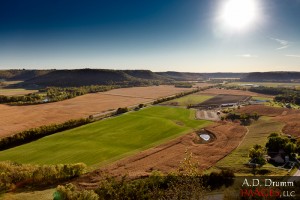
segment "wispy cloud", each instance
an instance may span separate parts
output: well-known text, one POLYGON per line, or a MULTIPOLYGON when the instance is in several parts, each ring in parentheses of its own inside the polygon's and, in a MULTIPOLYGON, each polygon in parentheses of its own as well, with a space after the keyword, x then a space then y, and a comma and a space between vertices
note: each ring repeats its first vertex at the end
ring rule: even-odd
POLYGON ((281 45, 280 47, 276 48, 276 50, 280 50, 288 48, 288 47, 292 45, 290 45, 291 43, 289 41, 276 38, 269 37, 270 39, 275 41, 281 45))
POLYGON ((286 55, 287 57, 291 57, 300 58, 300 55, 293 55, 289 54, 291 55, 286 55))
POLYGON ((287 45, 285 46, 283 46, 281 47, 275 49, 278 50, 284 49, 289 47, 291 45, 287 45))
POLYGON ((241 55, 237 55, 238 57, 247 58, 256 58, 259 56, 255 55, 247 54, 243 54, 241 55))

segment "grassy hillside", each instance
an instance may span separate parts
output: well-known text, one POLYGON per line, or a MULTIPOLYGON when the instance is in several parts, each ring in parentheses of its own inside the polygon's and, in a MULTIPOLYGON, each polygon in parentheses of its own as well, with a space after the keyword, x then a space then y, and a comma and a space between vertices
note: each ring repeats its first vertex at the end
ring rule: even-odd
POLYGON ((49 164, 66 163, 72 163, 83 162, 90 166, 100 164, 104 162, 115 160, 124 156, 146 148, 162 142, 165 140, 207 125, 211 122, 194 120, 194 111, 181 108, 175 108, 156 106, 147 108, 136 112, 132 112, 113 118, 108 119, 63 132, 48 136, 34 142, 7 150, 1 152, 0 160, 10 160, 22 163, 49 164))

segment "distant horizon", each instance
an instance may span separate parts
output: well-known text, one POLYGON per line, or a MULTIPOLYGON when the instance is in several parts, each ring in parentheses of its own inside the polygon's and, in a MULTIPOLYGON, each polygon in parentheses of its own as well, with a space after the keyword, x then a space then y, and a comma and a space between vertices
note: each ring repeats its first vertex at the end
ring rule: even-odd
POLYGON ((246 72, 238 71, 216 71, 212 72, 206 71, 207 72, 199 71, 177 71, 173 70, 161 71, 155 71, 147 69, 126 69, 128 68, 120 69, 102 68, 88 68, 84 67, 82 68, 58 68, 60 69, 54 68, 0 68, 0 71, 9 70, 79 70, 83 69, 108 70, 117 70, 121 71, 128 70, 143 70, 147 71, 148 70, 155 73, 164 72, 171 72, 190 73, 259 73, 278 72, 299 72, 300 74, 300 70, 298 71, 289 71, 285 70, 275 71, 250 71, 246 72))

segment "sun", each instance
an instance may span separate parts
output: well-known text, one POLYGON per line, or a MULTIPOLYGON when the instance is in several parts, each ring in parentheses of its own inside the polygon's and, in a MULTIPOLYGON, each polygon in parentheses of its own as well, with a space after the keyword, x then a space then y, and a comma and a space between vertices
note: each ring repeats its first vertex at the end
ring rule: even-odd
POLYGON ((256 0, 229 0, 227 1, 226 1, 222 8, 221 13, 221 19, 223 24, 227 27, 231 29, 238 30, 242 30, 247 28, 253 24, 257 18, 258 16, 257 12, 258 8, 256 0))

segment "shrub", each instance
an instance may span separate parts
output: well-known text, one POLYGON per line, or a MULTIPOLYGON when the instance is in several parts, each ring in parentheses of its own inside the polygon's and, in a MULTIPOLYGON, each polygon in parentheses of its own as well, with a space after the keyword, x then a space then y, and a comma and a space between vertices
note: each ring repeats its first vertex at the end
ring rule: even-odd
POLYGON ((77 177, 85 172, 86 165, 82 163, 72 164, 43 165, 18 164, 14 162, 8 161, 0 162, 0 191, 5 191, 21 187, 30 185, 34 185, 43 186, 56 183, 62 181, 68 180, 74 177, 77 177))
POLYGON ((70 183, 62 187, 61 185, 57 186, 56 191, 53 195, 55 197, 52 199, 57 200, 98 200, 99 198, 99 196, 92 190, 84 190, 80 191, 72 184, 70 183))
POLYGON ((118 115, 118 114, 122 114, 128 112, 128 108, 126 107, 122 108, 118 108, 115 114, 118 115))

